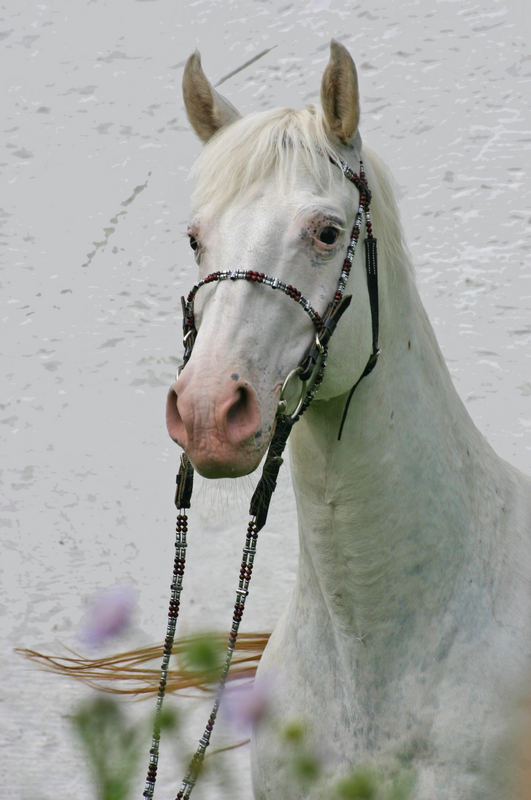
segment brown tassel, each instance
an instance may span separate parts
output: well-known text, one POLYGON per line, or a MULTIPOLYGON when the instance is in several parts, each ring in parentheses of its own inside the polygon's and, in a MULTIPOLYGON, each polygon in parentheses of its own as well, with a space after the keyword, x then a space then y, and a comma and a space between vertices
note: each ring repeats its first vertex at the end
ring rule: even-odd
MULTIPOLYGON (((18 653, 47 671, 78 680, 100 691, 140 698, 152 697, 157 694, 160 677, 160 666, 149 667, 151 661, 159 662, 164 651, 160 644, 94 659, 84 657, 71 650, 69 656, 52 656, 30 649, 15 649, 18 653)), ((238 638, 235 652, 228 679, 254 678, 259 661, 269 638, 269 633, 241 633, 238 638)), ((178 667, 169 670, 166 691, 184 694, 192 689, 207 693, 214 693, 217 685, 215 678, 210 683, 203 674, 198 674, 178 667)), ((185 637, 175 641, 171 654, 178 655, 185 651, 196 637, 185 637)), ((224 647, 228 634, 213 634, 214 638, 224 647)))

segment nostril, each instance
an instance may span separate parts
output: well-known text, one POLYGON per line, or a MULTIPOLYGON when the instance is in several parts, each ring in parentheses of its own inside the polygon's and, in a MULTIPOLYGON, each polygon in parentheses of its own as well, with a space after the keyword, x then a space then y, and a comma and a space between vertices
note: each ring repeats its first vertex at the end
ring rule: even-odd
POLYGON ((257 398, 253 390, 246 386, 241 386, 236 389, 234 400, 226 412, 225 420, 228 437, 235 443, 242 441, 249 437, 257 431, 260 421, 260 416, 257 398))
POLYGON ((166 407, 166 423, 168 432, 171 438, 182 446, 184 446, 184 441, 185 427, 183 421, 179 412, 177 403, 178 399, 177 394, 173 388, 171 388, 168 393, 166 407))
POLYGON ((229 409, 227 413, 227 425, 232 426, 241 424, 242 419, 244 419, 249 406, 249 401, 248 392, 245 387, 239 387, 237 390, 237 399, 229 409))

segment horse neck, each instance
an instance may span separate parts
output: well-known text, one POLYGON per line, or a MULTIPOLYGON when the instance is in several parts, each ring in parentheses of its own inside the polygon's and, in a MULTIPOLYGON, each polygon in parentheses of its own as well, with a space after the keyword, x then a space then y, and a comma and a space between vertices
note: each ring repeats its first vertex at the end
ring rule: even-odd
POLYGON ((291 446, 292 470, 298 510, 300 536, 299 591, 322 602, 335 627, 363 640, 366 636, 405 637, 405 631, 421 626, 425 629, 480 582, 481 561, 490 548, 485 520, 496 517, 488 487, 493 485, 496 458, 474 426, 457 395, 408 269, 403 269, 394 282, 392 298, 383 283, 381 310, 382 355, 373 373, 361 382, 353 397, 341 441, 336 440, 346 397, 315 403, 294 429, 291 446))

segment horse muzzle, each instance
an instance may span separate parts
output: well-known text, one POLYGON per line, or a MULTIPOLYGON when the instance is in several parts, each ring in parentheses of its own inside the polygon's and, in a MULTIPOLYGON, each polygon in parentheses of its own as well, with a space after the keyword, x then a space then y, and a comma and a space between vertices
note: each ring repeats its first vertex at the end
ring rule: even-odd
POLYGON ((184 373, 169 391, 166 406, 166 423, 170 437, 185 450, 196 470, 206 478, 235 477, 247 474, 256 468, 268 444, 269 436, 263 435, 259 401, 256 392, 249 383, 229 375, 214 387, 187 380, 184 373))

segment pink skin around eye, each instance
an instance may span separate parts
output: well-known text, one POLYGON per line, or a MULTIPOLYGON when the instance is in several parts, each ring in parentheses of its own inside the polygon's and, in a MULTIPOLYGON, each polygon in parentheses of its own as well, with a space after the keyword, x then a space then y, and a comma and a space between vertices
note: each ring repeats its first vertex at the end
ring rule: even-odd
POLYGON ((189 240, 189 245, 193 252, 194 258, 198 261, 200 257, 202 249, 201 243, 200 241, 198 228, 195 226, 190 226, 187 231, 187 235, 189 240))
POLYGON ((338 222, 323 214, 319 213, 312 215, 306 219, 303 226, 300 231, 299 236, 301 240, 310 242, 313 247, 325 253, 329 253, 334 251, 341 238, 342 229, 338 222), (337 238, 330 244, 324 242, 319 239, 323 231, 328 228, 333 229, 337 231, 337 238))
POLYGON ((194 238, 198 242, 200 237, 199 226, 197 223, 192 223, 188 226, 186 235, 190 238, 194 238))

